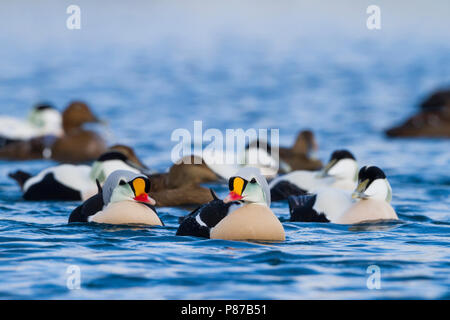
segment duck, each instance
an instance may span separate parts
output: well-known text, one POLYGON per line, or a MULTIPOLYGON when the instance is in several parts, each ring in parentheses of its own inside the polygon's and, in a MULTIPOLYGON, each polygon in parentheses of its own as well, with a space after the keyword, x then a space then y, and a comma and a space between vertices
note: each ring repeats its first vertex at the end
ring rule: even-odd
POLYGON ((122 144, 116 144, 109 147, 107 151, 116 151, 121 153, 126 157, 127 161, 131 162, 132 163, 134 167, 138 168, 141 172, 149 172, 151 171, 148 166, 143 163, 141 159, 137 156, 134 150, 134 149, 129 146, 122 144))
POLYGON ((163 223, 157 214, 155 207, 155 200, 148 196, 151 187, 149 178, 144 175, 125 170, 117 170, 108 176, 103 187, 97 182, 98 193, 87 200, 70 214, 68 223, 80 222, 87 223, 91 222, 107 224, 136 224, 154 226, 163 226, 163 223))
POLYGON ((77 101, 73 101, 65 110, 62 115, 62 123, 63 135, 47 135, 36 137, 26 140, 17 140, 0 147, 0 159, 7 160, 25 160, 48 159, 64 163, 71 163, 75 164, 92 161, 96 159, 107 150, 106 141, 95 132, 84 129, 83 125, 87 123, 102 123, 92 112, 88 105, 83 102, 77 101))
POLYGON ((96 133, 92 131, 84 129, 83 125, 87 123, 103 123, 100 119, 96 117, 86 103, 79 101, 73 101, 62 114, 64 135, 56 140, 51 147, 50 158, 56 161, 66 163, 80 163, 89 161, 93 161, 107 150, 107 145, 104 139, 96 133))
POLYGON ((60 136, 62 135, 62 115, 55 107, 48 103, 40 103, 35 105, 29 113, 27 118, 23 119, 6 116, 0 117, 0 147, 1 147, 10 143, 47 135, 60 136))
POLYGON ((171 166, 168 172, 164 173, 158 173, 148 174, 149 179, 152 181, 152 189, 149 195, 155 199, 158 207, 190 207, 205 204, 213 200, 210 190, 200 184, 207 183, 216 182, 218 178, 215 173, 211 171, 201 159, 194 156, 188 156, 181 159, 171 166))
POLYGON ((309 130, 303 130, 298 133, 296 140, 293 146, 289 148, 285 147, 279 147, 279 154, 280 160, 286 164, 288 168, 287 172, 299 170, 317 170, 322 169, 323 165, 321 160, 317 158, 318 145, 315 138, 313 131, 309 130))
MULTIPOLYGON (((19 185, 23 193, 23 199, 27 201, 84 201, 96 194, 97 190, 96 181, 103 185, 110 174, 117 170, 126 170, 138 174, 142 169, 139 160, 131 158, 124 153, 117 150, 118 146, 114 146, 98 158, 91 166, 87 165, 83 165, 63 164, 45 169, 33 176, 26 172, 20 170, 9 174, 9 177, 15 180, 19 185)), ((120 145, 118 149, 129 148, 120 145)))
MULTIPOLYGON (((187 183, 197 184, 217 182, 219 179, 217 175, 209 168, 201 157, 190 155, 192 156, 186 156, 181 159, 173 164, 170 168, 167 174, 161 175, 160 173, 159 176, 165 178, 164 185, 168 188, 174 188, 178 187, 187 183)), ((155 179, 157 175, 151 177, 155 179)), ((156 190, 158 189, 158 186, 155 186, 156 190)))
POLYGON ((213 194, 214 200, 204 205, 199 207, 188 215, 180 220, 180 225, 177 231, 176 235, 181 236, 194 236, 212 239, 239 240, 285 241, 285 232, 282 225, 270 208, 271 201, 269 188, 266 180, 258 168, 250 167, 245 167, 238 170, 235 176, 229 178, 229 187, 230 193, 225 199, 221 200, 213 194))
POLYGON ((329 161, 325 167, 319 171, 312 171, 298 170, 278 177, 271 181, 269 185, 271 192, 271 197, 272 201, 278 201, 287 199, 289 195, 298 195, 311 193, 320 188, 328 186, 329 187, 344 190, 353 190, 357 184, 358 166, 355 156, 349 151, 344 149, 342 150, 336 150, 332 153, 329 161))
POLYGON ((392 190, 389 182, 385 174, 379 167, 373 166, 363 166, 358 173, 358 184, 352 194, 348 192, 331 188, 323 188, 318 190, 316 194, 310 195, 289 196, 290 221, 299 222, 329 222, 337 224, 357 224, 377 221, 398 220, 398 216, 390 204, 392 197, 392 190))
POLYGON ((446 89, 442 90, 438 90, 422 102, 420 110, 402 123, 384 131, 388 137, 418 137, 441 138, 450 138, 450 89, 446 89))

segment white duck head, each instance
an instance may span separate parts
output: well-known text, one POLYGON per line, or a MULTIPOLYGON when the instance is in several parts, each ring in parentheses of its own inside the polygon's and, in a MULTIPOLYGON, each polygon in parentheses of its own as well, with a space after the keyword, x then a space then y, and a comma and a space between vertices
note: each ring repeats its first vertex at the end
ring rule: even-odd
POLYGON ((93 163, 91 171, 90 176, 93 181, 98 180, 102 185, 107 179, 114 171, 121 170, 126 170, 137 174, 141 173, 146 170, 138 164, 131 160, 124 153, 117 151, 112 150, 103 154, 93 163))
POLYGON ((102 189, 102 194, 104 205, 105 207, 109 204, 124 201, 133 201, 155 205, 156 201, 147 195, 150 191, 150 181, 147 176, 140 174, 136 174, 130 171, 122 170, 117 170, 108 177, 102 189))
POLYGON ((327 165, 319 172, 319 176, 324 178, 327 177, 332 177, 339 180, 352 180, 356 181, 358 170, 358 166, 355 158, 352 153, 346 150, 337 150, 333 152, 327 165))
POLYGON ((28 117, 28 120, 31 125, 39 130, 41 135, 61 135, 63 131, 62 128, 62 116, 61 112, 49 104, 38 104, 33 108, 28 117))

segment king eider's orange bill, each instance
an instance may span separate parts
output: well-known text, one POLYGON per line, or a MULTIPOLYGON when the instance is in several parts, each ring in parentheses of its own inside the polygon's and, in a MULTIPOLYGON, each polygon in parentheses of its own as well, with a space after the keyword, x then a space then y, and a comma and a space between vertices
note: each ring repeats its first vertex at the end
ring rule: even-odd
POLYGON ((154 199, 150 198, 146 192, 146 183, 144 179, 142 178, 138 178, 133 181, 133 185, 135 196, 134 200, 139 202, 148 203, 154 205, 156 203, 154 199))
POLYGON ((244 189, 245 183, 244 179, 240 177, 234 177, 231 182, 230 185, 230 189, 233 188, 231 189, 229 195, 223 200, 226 204, 228 202, 241 200, 243 199, 242 194, 244 189))

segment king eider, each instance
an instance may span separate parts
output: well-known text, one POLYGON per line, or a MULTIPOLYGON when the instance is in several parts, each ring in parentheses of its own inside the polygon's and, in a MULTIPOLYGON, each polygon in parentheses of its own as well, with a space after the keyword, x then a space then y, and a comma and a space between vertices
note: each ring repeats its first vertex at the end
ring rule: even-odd
POLYGON ((143 168, 137 163, 130 159, 122 152, 112 150, 105 153, 90 166, 86 165, 77 165, 65 164, 45 169, 35 176, 20 170, 9 174, 9 177, 17 181, 23 192, 23 199, 30 201, 47 201, 51 200, 68 201, 73 201, 86 200, 97 193, 96 179, 103 184, 109 175, 116 170, 127 170, 136 173, 140 173, 143 168))
POLYGON ((72 212, 69 218, 69 223, 74 222, 91 222, 113 224, 126 224, 163 225, 154 208, 155 201, 148 196, 150 189, 150 181, 146 176, 123 170, 119 170, 112 173, 107 179, 103 188, 98 184, 98 191, 97 195, 93 196, 72 212))
POLYGON ((320 189, 316 194, 310 195, 290 196, 288 200, 289 202, 291 221, 310 222, 330 222, 338 224, 354 224, 368 222, 387 220, 398 220, 397 215, 390 204, 392 196, 392 189, 384 173, 380 168, 373 166, 366 166, 360 169, 358 176, 358 185, 352 194, 340 190, 329 188, 320 189))
POLYGON ((229 179, 229 186, 230 194, 222 201, 216 197, 213 201, 198 208, 186 217, 182 218, 181 223, 177 231, 177 235, 182 236, 196 236, 214 239, 237 240, 254 240, 281 241, 285 240, 285 233, 283 227, 278 219, 270 209, 270 193, 266 179, 262 176, 257 168, 246 167, 239 170, 235 175, 229 179))
POLYGON ((299 195, 314 192, 320 188, 327 187, 351 191, 356 187, 356 183, 358 171, 358 166, 355 158, 352 153, 346 150, 335 150, 332 154, 328 163, 321 171, 304 171, 300 170, 289 173, 276 178, 270 182, 269 186, 271 191, 271 197, 272 201, 277 201, 286 199, 291 195, 299 195))

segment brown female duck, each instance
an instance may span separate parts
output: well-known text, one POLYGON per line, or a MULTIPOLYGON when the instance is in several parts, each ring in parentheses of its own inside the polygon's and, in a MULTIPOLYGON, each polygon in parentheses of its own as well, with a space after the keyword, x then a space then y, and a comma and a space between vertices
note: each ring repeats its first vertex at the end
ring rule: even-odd
POLYGON ((421 110, 401 124, 390 129, 386 130, 386 135, 390 137, 443 137, 450 138, 450 90, 442 90, 434 93, 421 104, 421 110))
POLYGON ((201 183, 213 182, 219 179, 206 165, 201 159, 194 156, 190 156, 182 159, 181 163, 175 164, 170 168, 168 173, 150 174, 149 178, 152 182, 152 190, 150 193, 155 200, 157 206, 175 206, 198 205, 204 204, 210 202, 213 198, 209 189, 200 186, 201 183))
POLYGON ((101 122, 92 112, 88 106, 82 102, 76 101, 71 103, 67 109, 63 113, 63 125, 64 135, 55 141, 51 148, 51 158, 56 161, 70 163, 77 163, 95 160, 96 159, 107 150, 106 142, 95 132, 83 129, 83 125, 86 123, 97 123, 101 122))
POLYGON ((314 156, 318 149, 318 145, 315 139, 314 133, 309 130, 304 130, 299 133, 294 144, 291 148, 280 147, 280 159, 288 165, 292 171, 297 170, 318 170, 322 168, 322 162, 314 156))

